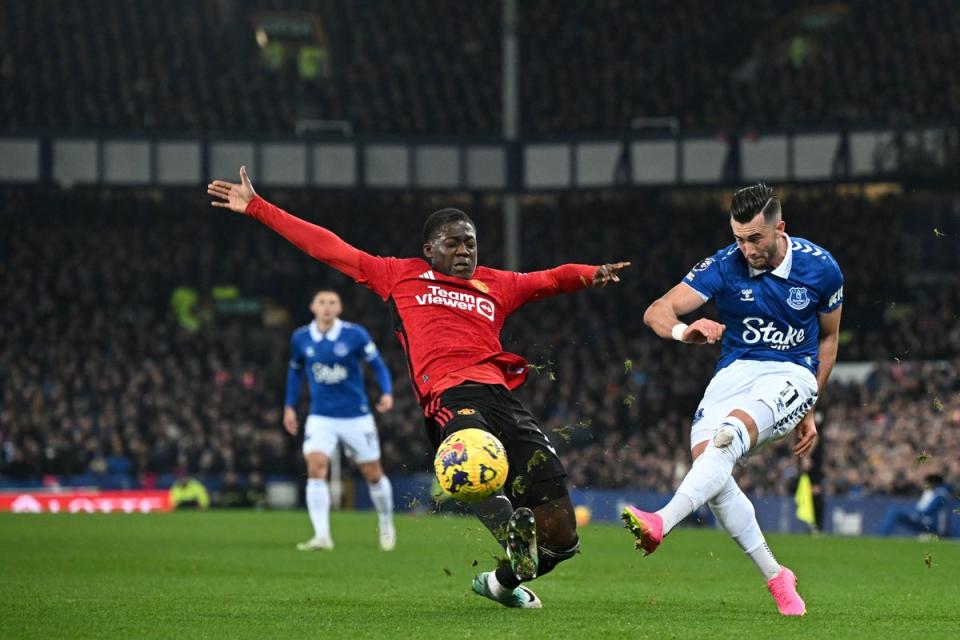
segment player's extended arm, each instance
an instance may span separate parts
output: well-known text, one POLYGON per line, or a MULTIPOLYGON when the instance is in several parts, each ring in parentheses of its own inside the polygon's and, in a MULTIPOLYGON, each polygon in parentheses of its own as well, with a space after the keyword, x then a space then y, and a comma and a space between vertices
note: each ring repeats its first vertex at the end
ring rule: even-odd
POLYGON ((612 282, 620 282, 619 271, 629 266, 631 262, 618 262, 601 265, 565 264, 550 269, 522 274, 517 279, 517 306, 528 301, 538 300, 560 294, 572 292, 591 287, 601 288, 612 282))
POLYGON ((644 313, 644 323, 662 338, 698 344, 708 343, 713 344, 721 339, 725 326, 721 324, 705 318, 699 319, 687 326, 678 317, 691 313, 705 304, 704 298, 690 286, 684 283, 680 283, 650 305, 644 313))
POLYGON ((277 232, 310 256, 326 264, 356 280, 361 278, 360 259, 361 251, 344 241, 338 236, 327 229, 300 219, 257 196, 246 207, 245 213, 258 220, 277 232))
POLYGON ((211 202, 212 206, 224 208, 251 216, 271 228, 306 253, 356 280, 361 280, 360 260, 363 253, 329 230, 297 218, 263 199, 256 194, 244 166, 240 170, 241 184, 218 181, 208 184, 208 194, 223 200, 211 202))

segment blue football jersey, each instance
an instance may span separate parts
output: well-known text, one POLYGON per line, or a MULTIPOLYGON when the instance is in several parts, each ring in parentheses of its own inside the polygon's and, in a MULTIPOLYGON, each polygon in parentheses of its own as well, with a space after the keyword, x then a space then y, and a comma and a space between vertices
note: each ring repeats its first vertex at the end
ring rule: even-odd
POLYGON ((683 280, 706 300, 715 299, 721 321, 726 327, 721 344, 721 351, 717 371, 738 360, 781 361, 796 363, 816 373, 820 330, 818 314, 835 310, 843 302, 843 276, 837 263, 828 251, 804 239, 787 237, 788 249, 782 263, 774 270, 756 271, 749 265, 735 243, 695 265, 683 280))
POLYGON ((296 406, 303 375, 307 378, 311 399, 311 415, 346 418, 370 414, 370 409, 364 386, 362 362, 370 363, 375 372, 382 392, 386 394, 392 393, 392 381, 375 344, 366 330, 360 325, 342 321, 338 319, 327 333, 321 333, 314 322, 295 330, 291 339, 291 356, 288 374, 286 401, 287 406, 296 406))

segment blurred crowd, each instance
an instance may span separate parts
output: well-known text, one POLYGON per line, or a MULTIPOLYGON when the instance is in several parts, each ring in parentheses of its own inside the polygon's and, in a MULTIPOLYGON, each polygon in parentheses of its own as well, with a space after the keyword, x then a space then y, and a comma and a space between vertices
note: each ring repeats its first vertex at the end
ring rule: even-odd
POLYGON ((681 127, 797 126, 860 121, 892 123, 948 118, 957 113, 960 79, 950 71, 960 60, 960 5, 950 0, 854 0, 837 4, 815 1, 759 0, 731 3, 707 3, 690 0, 666 2, 634 2, 627 0, 575 3, 534 0, 523 2, 521 69, 525 131, 537 134, 619 132, 631 129, 636 118, 673 117, 681 127))
MULTIPOLYGON (((290 331, 311 319, 306 305, 315 286, 333 286, 344 296, 344 319, 364 323, 378 342, 397 382, 397 408, 378 417, 385 468, 393 474, 428 471, 430 451, 386 309, 372 293, 307 257, 252 220, 208 208, 206 196, 193 192, 91 188, 65 192, 37 188, 0 191, 0 347, 0 476, 14 482, 36 482, 47 476, 105 479, 121 477, 146 486, 181 472, 211 479, 298 477, 303 473, 298 441, 281 430, 281 411, 290 331)), ((703 258, 729 242, 724 195, 582 195, 529 198, 523 202, 522 269, 532 270, 566 262, 633 261, 619 286, 545 300, 521 310, 504 328, 503 342, 531 362, 530 381, 519 391, 567 462, 573 484, 582 487, 634 486, 668 491, 686 467, 690 419, 713 369, 718 350, 658 340, 642 323, 643 309, 703 258)), ((960 224, 948 203, 933 196, 891 195, 878 199, 797 192, 784 198, 787 231, 830 248, 844 269, 846 298, 839 360, 876 363, 865 382, 835 382, 821 395, 828 490, 833 493, 898 493, 917 488, 921 475, 934 467, 958 478, 958 461, 946 453, 960 449, 960 250, 960 224)), ((392 194, 337 194, 296 191, 265 194, 286 208, 330 228, 363 249, 381 255, 418 256, 421 221, 432 210, 452 204, 469 210, 479 227, 482 264, 502 266, 500 210, 495 199, 392 194)), ((744 487, 757 493, 785 491, 796 471, 796 460, 780 445, 741 471, 744 487)))
MULTIPOLYGON (((501 131, 501 3, 434 0, 234 0, 143 2, 48 0, 8 0, 0 5, 0 120, 5 128, 88 128, 133 131, 154 130, 294 132, 298 121, 309 119, 339 120, 361 133, 498 135, 501 131), (258 16, 271 11, 305 11, 320 19, 322 71, 305 73, 293 55, 270 65, 256 38, 258 16)), ((790 126, 844 122, 900 123, 956 118, 960 106, 960 38, 960 5, 952 0, 851 0, 846 2, 750 0, 734 3, 628 1, 562 2, 526 0, 518 3, 521 130, 524 134, 623 133, 645 118, 671 117, 682 127, 790 126)))

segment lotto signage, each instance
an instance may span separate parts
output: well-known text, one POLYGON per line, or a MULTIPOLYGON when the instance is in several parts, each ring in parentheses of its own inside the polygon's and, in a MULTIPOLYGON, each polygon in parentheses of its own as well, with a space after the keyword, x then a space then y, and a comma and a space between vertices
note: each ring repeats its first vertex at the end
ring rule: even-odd
POLYGON ((172 507, 168 492, 164 491, 83 491, 47 492, 18 492, 0 493, 0 512, 29 513, 146 513, 171 511, 172 507))

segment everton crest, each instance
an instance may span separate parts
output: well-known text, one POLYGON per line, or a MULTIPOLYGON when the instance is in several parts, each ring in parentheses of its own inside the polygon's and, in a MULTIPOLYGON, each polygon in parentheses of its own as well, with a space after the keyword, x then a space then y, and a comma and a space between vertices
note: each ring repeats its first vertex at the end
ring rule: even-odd
POLYGON ((792 287, 789 291, 787 302, 790 307, 796 310, 801 310, 805 308, 810 304, 807 287, 792 287))

